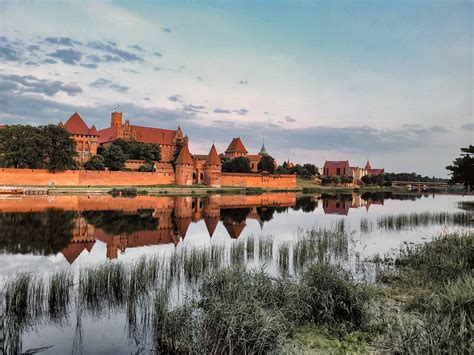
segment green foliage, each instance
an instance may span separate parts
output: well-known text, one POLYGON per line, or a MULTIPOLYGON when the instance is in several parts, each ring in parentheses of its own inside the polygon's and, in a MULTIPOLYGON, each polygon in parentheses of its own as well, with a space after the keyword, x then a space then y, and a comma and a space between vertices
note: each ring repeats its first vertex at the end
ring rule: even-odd
POLYGON ((127 157, 123 152, 119 145, 112 144, 108 148, 104 149, 101 153, 103 156, 105 165, 108 169, 112 171, 116 171, 123 170, 125 166, 125 164, 127 157))
POLYGON ((0 129, 0 166, 5 167, 38 169, 43 168, 52 171, 59 171, 78 168, 74 159, 77 155, 75 148, 75 142, 64 128, 59 127, 55 125, 50 125, 37 127, 17 125, 13 125, 0 129))
POLYGON ((353 178, 350 176, 344 175, 340 177, 340 180, 342 184, 348 184, 353 182, 353 178))
POLYGON ((113 141, 111 145, 119 146, 127 159, 144 160, 149 163, 153 161, 161 161, 161 150, 159 144, 145 143, 134 141, 127 141, 122 139, 118 139, 113 141))
POLYGON ((307 163, 303 165, 297 164, 290 168, 287 162, 284 162, 283 165, 279 166, 278 167, 276 171, 277 173, 282 174, 295 174, 300 177, 306 179, 312 179, 320 174, 317 167, 313 164, 311 164, 307 163))
POLYGON ((410 172, 412 173, 385 173, 384 175, 388 177, 391 181, 402 181, 423 182, 446 182, 446 179, 438 178, 434 177, 423 176, 414 172, 410 172))
POLYGON ((142 165, 138 168, 138 171, 143 172, 155 172, 156 170, 154 164, 150 163, 146 163, 142 165))
POLYGON ((99 171, 105 170, 105 160, 103 156, 104 155, 95 155, 90 158, 85 164, 84 162, 84 167, 86 170, 99 171))
POLYGON ((391 174, 379 174, 377 175, 367 175, 362 177, 361 180, 365 185, 390 186, 392 185, 392 179, 390 175, 391 174))
POLYGON ((222 162, 222 172, 228 172, 245 173, 249 173, 251 172, 251 168, 250 161, 248 158, 244 157, 238 157, 234 158, 225 158, 222 162))
POLYGON ((452 164, 445 168, 450 171, 451 178, 449 181, 450 184, 454 184, 459 183, 464 185, 466 191, 474 191, 474 145, 470 145, 466 148, 461 148, 461 156, 455 159, 452 164))
POLYGON ((272 175, 275 171, 275 162, 274 158, 269 155, 264 155, 259 162, 257 166, 259 172, 265 171, 271 173, 272 175))

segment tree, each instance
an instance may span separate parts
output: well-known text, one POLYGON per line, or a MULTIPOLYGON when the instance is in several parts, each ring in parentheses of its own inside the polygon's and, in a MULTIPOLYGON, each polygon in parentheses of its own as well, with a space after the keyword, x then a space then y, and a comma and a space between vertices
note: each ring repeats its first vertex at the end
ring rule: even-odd
POLYGON ((353 182, 353 178, 350 176, 349 176, 343 175, 345 176, 341 176, 340 179, 341 183, 346 184, 351 183, 353 182))
POLYGON ((284 163, 282 166, 278 166, 276 170, 274 171, 278 174, 290 174, 290 172, 288 168, 284 166, 288 164, 284 163))
POLYGON ((144 144, 140 146, 139 154, 139 158, 136 159, 142 159, 146 161, 148 163, 150 163, 154 161, 161 161, 161 152, 160 145, 156 144, 152 144, 150 143, 148 144, 144 144))
POLYGON ((259 172, 266 171, 272 174, 275 172, 275 162, 274 158, 269 155, 263 155, 257 166, 259 172))
POLYGON ((92 156, 84 165, 84 169, 89 170, 100 171, 105 170, 105 161, 103 156, 101 155, 94 155, 96 156, 92 156))
POLYGON ((247 173, 251 172, 251 167, 249 159, 245 157, 235 157, 237 158, 232 158, 228 160, 221 161, 222 163, 222 172, 228 172, 247 173))
POLYGON ((143 172, 155 172, 156 170, 154 164, 150 163, 146 163, 142 165, 138 168, 138 171, 143 172))
POLYGON ((0 164, 4 167, 37 169, 44 168, 54 171, 60 170, 73 169, 77 167, 76 163, 74 159, 77 155, 75 148, 75 142, 64 128, 53 125, 35 127, 29 126, 15 125, 0 129, 0 164))
POLYGON ((133 140, 132 141, 128 141, 121 139, 117 139, 112 142, 112 145, 118 146, 122 151, 126 157, 126 159, 131 159, 144 160, 149 163, 153 161, 161 161, 161 149, 159 144, 138 142, 133 140))
POLYGON ((446 167, 447 170, 450 171, 451 178, 449 181, 450 184, 454 184, 459 183, 463 185, 466 192, 474 190, 474 146, 469 144, 469 147, 461 148, 461 153, 460 157, 455 159, 452 164, 446 167))
POLYGON ((50 171, 62 171, 72 169, 77 169, 77 164, 74 158, 77 156, 76 146, 76 142, 71 138, 69 133, 62 127, 55 125, 47 125, 39 127, 40 131, 44 134, 48 141, 47 158, 47 166, 50 171))
POLYGON ((105 166, 109 168, 109 170, 116 171, 124 169, 125 165, 126 157, 123 152, 121 148, 117 145, 112 144, 111 146, 104 150, 103 155, 104 153, 104 160, 105 166))

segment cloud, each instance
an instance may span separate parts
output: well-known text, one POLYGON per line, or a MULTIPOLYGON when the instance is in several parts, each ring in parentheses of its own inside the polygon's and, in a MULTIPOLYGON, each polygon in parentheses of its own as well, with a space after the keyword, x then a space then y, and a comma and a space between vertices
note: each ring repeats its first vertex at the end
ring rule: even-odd
POLYGON ((177 94, 176 95, 172 95, 168 97, 169 101, 176 102, 182 102, 182 96, 177 94))
POLYGON ((70 96, 73 96, 82 92, 82 88, 73 82, 67 83, 60 81, 53 81, 45 79, 40 79, 32 75, 20 76, 22 75, 9 74, 11 75, 1 75, 0 78, 3 86, 8 85, 15 88, 20 93, 24 93, 26 92, 43 94, 49 96, 53 96, 59 92, 64 92, 70 96))
POLYGON ((216 108, 215 110, 214 108, 214 113, 230 114, 232 112, 229 110, 220 108, 216 108))
POLYGON ((0 92, 3 91, 10 91, 14 90, 18 88, 18 84, 14 82, 8 81, 0 81, 0 92))
POLYGON ((471 131, 474 130, 474 123, 470 122, 465 124, 464 124, 460 126, 460 129, 465 130, 471 131))
POLYGON ((192 113, 208 113, 202 110, 205 110, 206 108, 206 107, 201 105, 185 104, 182 106, 182 110, 185 112, 192 113))
POLYGON ((135 45, 129 45, 129 48, 137 50, 142 52, 146 52, 145 51, 142 47, 137 44, 133 44, 135 45))
POLYGON ((82 63, 84 64, 80 64, 80 66, 85 68, 94 69, 98 68, 98 65, 95 63, 82 63))
POLYGON ((197 75, 196 80, 201 81, 205 80, 202 78, 204 77, 199 76, 198 77, 197 75))
POLYGON ((45 41, 51 44, 67 46, 73 47, 75 43, 76 44, 82 44, 81 42, 72 40, 71 38, 67 37, 47 37, 46 36, 45 41))
POLYGON ((247 114, 249 111, 247 109, 243 108, 235 110, 232 111, 238 114, 243 116, 247 115, 247 114))
POLYGON ((39 64, 35 62, 30 60, 30 61, 25 62, 25 65, 32 66, 39 66, 39 64))
POLYGON ((164 27, 166 28, 162 28, 162 32, 163 31, 167 33, 171 33, 173 31, 168 27, 164 27))
POLYGON ((288 115, 283 118, 286 122, 291 123, 296 122, 296 119, 288 115))
POLYGON ((91 87, 100 89, 105 88, 109 88, 115 91, 120 92, 124 92, 128 90, 129 89, 127 86, 123 86, 116 84, 109 80, 104 78, 100 78, 93 82, 89 85, 91 87))
POLYGON ((248 81, 246 80, 241 80, 240 79, 239 84, 243 85, 247 85, 248 83, 248 81))
POLYGON ((18 61, 20 60, 20 56, 18 52, 10 47, 9 45, 5 45, 7 46, 0 45, 0 58, 3 58, 4 60, 11 61, 18 61))
POLYGON ((48 58, 47 58, 43 60, 43 63, 46 64, 56 64, 57 62, 58 61, 48 58))
POLYGON ((154 55, 160 58, 162 57, 162 54, 159 52, 155 52, 154 55))
POLYGON ((133 61, 144 62, 143 58, 133 53, 126 51, 120 49, 116 47, 116 44, 107 43, 103 43, 99 41, 94 41, 87 44, 88 47, 93 49, 109 53, 114 55, 115 57, 108 58, 110 59, 118 57, 124 61, 133 61))
POLYGON ((30 45, 26 47, 28 51, 32 52, 40 50, 40 46, 38 45, 30 45))
POLYGON ((82 57, 83 53, 79 51, 72 49, 65 49, 63 50, 57 50, 53 53, 49 54, 50 57, 53 57, 58 59, 62 61, 63 63, 72 65, 76 65, 78 61, 80 61, 82 57))

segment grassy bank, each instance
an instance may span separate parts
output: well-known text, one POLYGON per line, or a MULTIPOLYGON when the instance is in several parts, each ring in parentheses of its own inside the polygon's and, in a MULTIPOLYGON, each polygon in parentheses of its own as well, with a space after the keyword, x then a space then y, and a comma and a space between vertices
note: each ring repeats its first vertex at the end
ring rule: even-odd
POLYGON ((313 193, 350 194, 353 192, 363 193, 366 192, 376 192, 380 193, 385 192, 408 192, 406 188, 400 187, 387 187, 369 186, 355 187, 333 186, 325 186, 310 180, 299 178, 297 178, 297 186, 301 188, 304 193, 313 193))
POLYGON ((394 254, 360 262, 376 269, 376 284, 357 281, 342 266, 348 259, 349 236, 343 225, 338 225, 333 230, 303 230, 295 242, 275 245, 272 237, 235 240, 229 250, 218 244, 202 249, 177 249, 167 257, 144 257, 132 263, 110 262, 81 269, 76 279, 70 271, 57 271, 46 279, 32 273, 19 275, 8 282, 5 288, 5 306, 4 329, 17 337, 16 341, 3 343, 18 351, 22 331, 49 322, 59 325, 67 321, 72 308, 80 315, 87 312, 97 317, 109 316, 115 312, 125 312, 129 336, 139 342, 151 333, 156 350, 165 353, 260 353, 365 352, 372 351, 406 353, 472 353, 474 294, 474 233, 453 233, 440 236, 428 244, 406 245, 394 254), (257 259, 261 267, 247 268, 248 262, 257 259), (275 271, 267 270, 273 263, 275 271))

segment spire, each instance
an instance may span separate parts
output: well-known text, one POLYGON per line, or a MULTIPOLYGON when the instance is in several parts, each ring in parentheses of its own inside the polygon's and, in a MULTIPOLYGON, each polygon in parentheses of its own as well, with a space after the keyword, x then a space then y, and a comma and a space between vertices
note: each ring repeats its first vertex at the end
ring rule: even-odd
POLYGON ((214 144, 213 144, 207 157, 205 163, 207 165, 222 165, 221 161, 218 154, 214 144))
POLYGON ((185 143, 182 148, 175 162, 175 164, 185 164, 192 165, 194 162, 189 150, 188 146, 185 143))
POLYGON ((260 155, 264 155, 262 156, 269 155, 266 150, 264 143, 261 148, 259 153, 257 154, 260 155))

